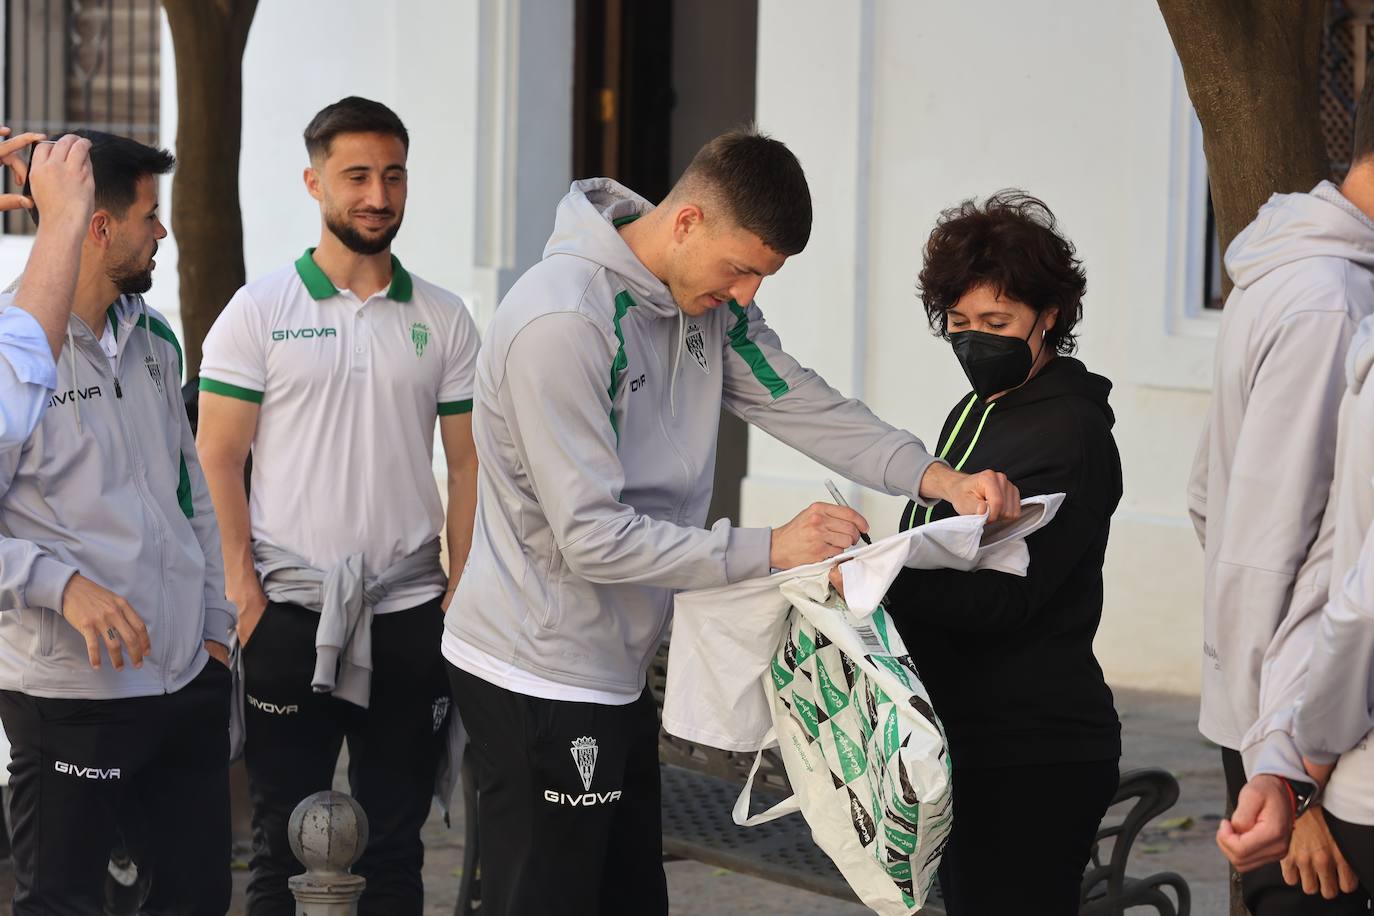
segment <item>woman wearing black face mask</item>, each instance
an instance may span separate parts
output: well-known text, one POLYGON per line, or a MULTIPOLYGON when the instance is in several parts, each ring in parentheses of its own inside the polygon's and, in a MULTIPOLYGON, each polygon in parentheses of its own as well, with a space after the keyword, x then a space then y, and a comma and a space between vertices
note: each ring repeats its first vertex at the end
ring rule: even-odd
MULTIPOLYGON (((1097 827, 1117 787, 1121 731, 1112 696, 1091 648, 1103 603, 1102 567, 1111 516, 1122 494, 1121 470, 1107 398, 1111 383, 1071 357, 1086 282, 1072 245, 1058 233, 1052 214, 1042 202, 1020 192, 1003 190, 980 205, 971 201, 943 213, 927 244, 920 278, 921 296, 933 330, 949 341, 974 390, 955 404, 940 435, 940 455, 963 472, 999 467, 1025 496, 1061 492, 1068 494, 1054 522, 1027 539, 1031 563, 1024 578, 995 571, 903 570, 888 595, 889 608, 947 730, 954 766, 955 826, 939 872, 950 916, 1030 912, 1058 916, 1078 913, 1080 883, 1097 827)), ((909 503, 901 519, 902 530, 955 514, 945 502, 928 509, 909 503)))

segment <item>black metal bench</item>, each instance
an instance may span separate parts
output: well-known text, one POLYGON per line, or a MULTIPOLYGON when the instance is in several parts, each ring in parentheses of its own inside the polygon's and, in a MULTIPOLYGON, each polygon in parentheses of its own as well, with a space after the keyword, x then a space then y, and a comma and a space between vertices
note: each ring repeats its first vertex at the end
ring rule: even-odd
MULTIPOLYGON (((800 816, 788 816, 756 827, 742 828, 734 824, 731 811, 755 757, 692 744, 660 730, 659 748, 661 765, 664 861, 691 860, 848 901, 859 902, 827 855, 815 845, 806 822, 800 816)), ((1186 880, 1172 872, 1158 873, 1145 878, 1131 878, 1125 873, 1131 845, 1148 822, 1176 803, 1180 791, 1175 778, 1164 769, 1150 768, 1123 772, 1112 810, 1128 806, 1118 822, 1110 813, 1098 833, 1091 862, 1083 878, 1080 916, 1123 916, 1128 907, 1151 906, 1162 916, 1190 916, 1190 895, 1186 880), (1171 888, 1176 896, 1172 900, 1164 889, 1171 888)), ((480 879, 477 856, 479 838, 476 785, 471 766, 463 766, 466 835, 463 868, 455 914, 480 913, 480 879)), ((783 765, 774 752, 766 752, 750 800, 758 811, 790 794, 783 765)), ((665 645, 649 671, 649 685, 662 711, 667 658, 665 645)), ((945 916, 937 889, 920 912, 924 916, 945 916)))

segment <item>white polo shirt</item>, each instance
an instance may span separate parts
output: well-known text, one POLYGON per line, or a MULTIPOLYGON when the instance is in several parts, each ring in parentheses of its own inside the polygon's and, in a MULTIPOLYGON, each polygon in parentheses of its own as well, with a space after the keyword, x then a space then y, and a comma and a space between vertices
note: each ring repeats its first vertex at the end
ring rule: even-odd
MULTIPOLYGON (((365 575, 377 575, 439 534, 445 518, 432 467, 435 417, 471 411, 479 336, 462 299, 411 274, 393 257, 391 287, 362 301, 349 290, 337 290, 312 258, 312 247, 292 266, 245 285, 229 302, 204 340, 200 390, 261 404, 253 445, 250 508, 251 536, 296 553, 318 569, 328 571, 347 556, 362 552, 365 575)), ((373 611, 378 614, 410 608, 441 593, 432 587, 397 588, 373 611)))

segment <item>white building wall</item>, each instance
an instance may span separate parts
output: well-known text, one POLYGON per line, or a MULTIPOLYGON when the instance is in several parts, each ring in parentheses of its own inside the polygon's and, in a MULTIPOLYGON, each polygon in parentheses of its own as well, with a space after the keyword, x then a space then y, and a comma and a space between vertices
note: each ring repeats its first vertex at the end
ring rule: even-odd
MULTIPOLYGON (((501 297, 522 271, 538 260, 551 227, 554 208, 571 181, 572 56, 573 0, 398 0, 381 6, 370 0, 294 0, 259 4, 243 60, 243 116, 240 181, 246 275, 249 280, 291 263, 320 238, 320 209, 304 188, 303 171, 308 163, 301 132, 319 109, 350 94, 380 100, 398 113, 410 134, 408 201, 404 224, 392 248, 410 271, 461 295, 483 329, 501 297)), ((162 243, 150 304, 166 313, 181 335, 175 233, 162 243)), ((162 45, 162 144, 175 151, 177 108, 174 52, 164 13, 162 45)), ((28 242, 11 253, 0 240, 0 277, 9 259, 23 258, 28 242)), ((163 181, 164 219, 170 229, 171 177, 163 181)), ((436 435, 435 471, 442 481, 444 457, 436 435)))
MULTIPOLYGON (((1213 323, 1182 298, 1181 278, 1196 275, 1201 242, 1185 247, 1200 216, 1195 128, 1165 27, 1155 6, 1075 0, 960 4, 875 0, 836 4, 815 0, 762 0, 760 11, 758 110, 761 127, 787 142, 807 168, 816 209, 811 245, 764 285, 759 299, 790 350, 844 390, 862 397, 886 420, 917 432, 931 449, 947 411, 968 387, 947 345, 929 336, 914 288, 922 246, 940 209, 1006 186, 1020 186, 1046 200, 1079 250, 1089 275, 1080 357, 1115 383, 1116 434, 1125 470, 1125 498, 1116 516, 1106 572, 1106 609, 1096 648, 1112 684, 1195 691, 1199 683, 1201 557, 1184 508, 1184 486, 1206 403, 1213 323)), ((752 431, 743 500, 744 524, 779 523, 824 494, 822 469, 758 431, 752 431)), ((859 504, 880 533, 893 532, 902 501, 866 491, 859 504)))
MULTIPOLYGON (((411 134, 408 212, 393 249, 409 269, 462 295, 483 325, 514 278, 540 256, 556 202, 568 188, 571 165, 572 0, 402 0, 380 5, 370 0, 260 3, 248 40, 243 63, 243 124, 240 181, 246 273, 251 279, 292 262, 320 236, 319 206, 305 192, 302 175, 307 163, 301 132, 317 110, 349 94, 383 101, 399 114, 411 134)), ((163 24, 163 145, 174 146, 176 119, 175 65, 170 34, 163 24)), ((176 312, 175 238, 165 243, 152 298, 167 311, 176 312)))

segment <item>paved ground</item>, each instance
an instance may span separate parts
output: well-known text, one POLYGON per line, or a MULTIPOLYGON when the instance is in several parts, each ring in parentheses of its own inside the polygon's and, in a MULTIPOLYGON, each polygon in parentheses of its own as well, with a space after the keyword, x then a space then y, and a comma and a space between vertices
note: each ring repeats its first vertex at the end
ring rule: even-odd
MULTIPOLYGON (((1173 870, 1183 875, 1192 887, 1194 916, 1223 916, 1226 912, 1226 870, 1212 838, 1222 813, 1224 792, 1218 754, 1195 730, 1197 698, 1121 690, 1117 697, 1125 728, 1126 746, 1122 769, 1150 765, 1166 767, 1179 778, 1182 790, 1179 804, 1139 838, 1132 856, 1131 872, 1140 875, 1173 870)), ((666 866, 674 916, 859 916, 869 910, 691 862, 675 862, 666 866)), ((424 829, 427 854, 425 877, 427 891, 426 916, 447 916, 453 910, 462 858, 461 812, 456 813, 453 829, 445 829, 437 810, 424 829)), ((8 901, 11 892, 8 863, 0 864, 0 900, 8 901)), ((234 913, 240 913, 245 872, 236 871, 234 913)), ((1053 815, 1049 812, 1027 811, 1027 819, 1053 815)), ((0 905, 0 913, 9 914, 8 905, 0 905)))
POLYGON ((1225 790, 1218 748, 1197 732, 1198 698, 1136 691, 1117 691, 1117 705, 1123 721, 1124 747, 1122 770, 1142 766, 1160 766, 1172 772, 1180 782, 1180 802, 1143 833, 1132 852, 1130 873, 1142 876, 1162 871, 1173 871, 1185 877, 1191 888, 1194 916, 1224 916, 1228 912, 1227 865, 1213 838, 1224 812, 1225 790))
MULTIPOLYGON (((1132 873, 1143 875, 1161 871, 1175 871, 1186 877, 1192 890, 1195 916, 1223 916, 1226 912, 1226 866, 1212 839, 1223 810, 1224 792, 1218 753, 1196 730, 1197 698, 1121 690, 1117 698, 1126 736, 1123 769, 1149 765, 1167 768, 1179 778, 1182 790, 1179 804, 1162 819, 1140 837, 1132 855, 1132 873)), ((862 916, 868 909, 692 862, 677 862, 666 865, 673 916, 862 916)), ((462 861, 462 832, 459 813, 451 830, 446 830, 436 812, 426 827, 426 916, 445 916, 452 913, 462 861)), ((1029 812, 1029 817, 1050 815, 1029 812)))

